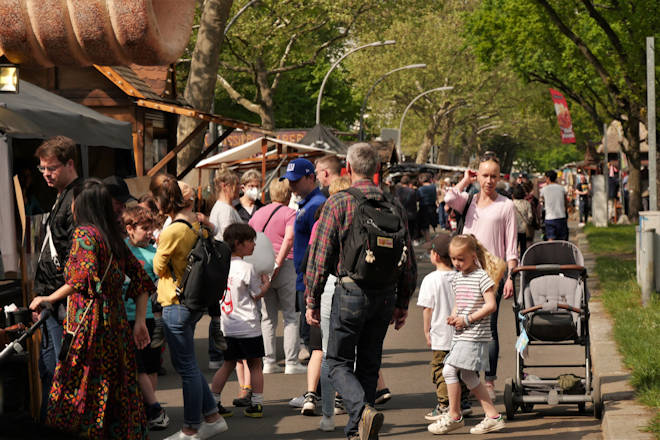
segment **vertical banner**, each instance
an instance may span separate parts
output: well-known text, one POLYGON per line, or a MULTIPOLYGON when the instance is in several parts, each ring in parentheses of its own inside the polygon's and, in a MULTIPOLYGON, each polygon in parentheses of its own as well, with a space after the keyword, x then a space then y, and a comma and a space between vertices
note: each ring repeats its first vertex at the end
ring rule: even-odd
POLYGON ((562 143, 575 143, 576 141, 574 131, 573 131, 571 119, 567 103, 562 93, 554 89, 550 88, 550 91, 558 121, 561 133, 561 137, 562 143))

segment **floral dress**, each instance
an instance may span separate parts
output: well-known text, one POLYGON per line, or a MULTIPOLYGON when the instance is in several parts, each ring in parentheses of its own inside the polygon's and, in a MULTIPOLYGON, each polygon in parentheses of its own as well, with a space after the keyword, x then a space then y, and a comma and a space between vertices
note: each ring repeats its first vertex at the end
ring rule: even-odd
POLYGON ((127 251, 125 260, 111 258, 111 252, 98 229, 92 226, 82 226, 75 229, 70 254, 65 269, 65 282, 76 291, 69 297, 67 320, 69 332, 74 332, 80 326, 65 360, 57 363, 48 404, 47 425, 93 439, 143 439, 147 437, 147 425, 142 396, 137 382, 136 349, 131 329, 127 320, 122 297, 122 286, 125 275, 132 279, 125 296, 135 298, 143 291, 150 295, 155 289, 153 283, 131 252, 127 251), (100 284, 109 262, 110 264, 106 277, 100 284))

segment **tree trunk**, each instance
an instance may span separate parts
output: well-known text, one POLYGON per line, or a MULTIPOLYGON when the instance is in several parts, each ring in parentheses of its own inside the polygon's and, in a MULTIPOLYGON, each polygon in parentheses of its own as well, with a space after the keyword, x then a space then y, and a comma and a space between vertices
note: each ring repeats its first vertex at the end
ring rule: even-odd
POLYGON ((261 121, 262 128, 269 130, 273 130, 275 127, 274 106, 273 95, 274 92, 269 82, 267 70, 262 58, 258 57, 255 64, 257 86, 259 91, 260 98, 259 103, 260 110, 259 114, 261 121))
POLYGON ((423 164, 427 162, 431 149, 435 140, 435 136, 437 128, 437 125, 435 121, 435 116, 429 124, 425 132, 421 147, 418 151, 415 163, 419 164, 423 164))
MULTIPOLYGON (((222 46, 224 29, 234 0, 204 0, 199 31, 197 37, 197 41, 192 56, 191 66, 183 97, 192 107, 204 111, 210 111, 214 97, 214 93, 219 63, 219 56, 222 46)), ((191 141, 177 156, 177 171, 181 172, 197 157, 202 150, 204 133, 202 132, 191 141)), ((188 136, 201 121, 198 119, 181 116, 179 120, 177 135, 177 141, 180 142, 188 136)))
POLYGON ((632 221, 636 221, 642 206, 641 189, 641 160, 639 128, 639 119, 636 117, 630 117, 628 121, 623 121, 622 127, 629 146, 626 152, 630 168, 628 180, 629 202, 629 216, 632 221))
POLYGON ((453 113, 449 113, 445 119, 445 129, 442 135, 442 138, 439 146, 439 150, 436 159, 436 164, 446 165, 448 164, 451 133, 453 129, 453 113))

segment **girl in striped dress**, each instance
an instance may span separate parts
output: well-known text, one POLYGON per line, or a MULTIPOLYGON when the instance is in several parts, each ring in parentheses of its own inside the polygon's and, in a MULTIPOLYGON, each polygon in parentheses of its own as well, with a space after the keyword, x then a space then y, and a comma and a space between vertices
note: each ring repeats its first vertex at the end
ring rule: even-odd
POLYGON ((450 241, 449 252, 454 267, 457 271, 451 283, 455 298, 455 305, 452 313, 447 319, 448 324, 455 328, 451 349, 444 361, 443 375, 447 386, 449 397, 449 411, 444 417, 429 425, 428 430, 435 434, 446 434, 465 425, 460 409, 461 389, 459 377, 479 400, 486 414, 485 419, 469 431, 473 434, 481 434, 502 430, 505 425, 504 420, 495 408, 485 386, 481 383, 478 372, 487 370, 489 365, 488 343, 491 339, 490 316, 497 308, 495 297, 496 284, 484 269, 491 262, 486 259, 486 251, 473 235, 458 235, 450 241))

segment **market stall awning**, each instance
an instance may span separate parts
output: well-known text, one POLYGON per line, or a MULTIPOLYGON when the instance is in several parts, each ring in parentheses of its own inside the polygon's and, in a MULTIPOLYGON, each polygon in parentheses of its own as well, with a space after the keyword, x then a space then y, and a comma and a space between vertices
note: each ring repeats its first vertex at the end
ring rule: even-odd
POLYGON ((0 129, 14 137, 21 138, 45 138, 58 135, 63 135, 72 138, 76 143, 91 146, 101 146, 124 149, 132 149, 131 126, 130 122, 123 122, 103 115, 89 108, 47 91, 26 81, 20 80, 19 93, 0 95, 0 106, 2 113, 0 120, 0 129))
POLYGON ((267 150, 266 157, 270 161, 282 160, 288 157, 317 156, 328 154, 326 150, 314 147, 286 141, 266 136, 253 140, 224 152, 217 154, 199 162, 195 168, 217 168, 224 164, 232 166, 249 163, 260 163, 263 159, 262 155, 265 141, 267 150))

